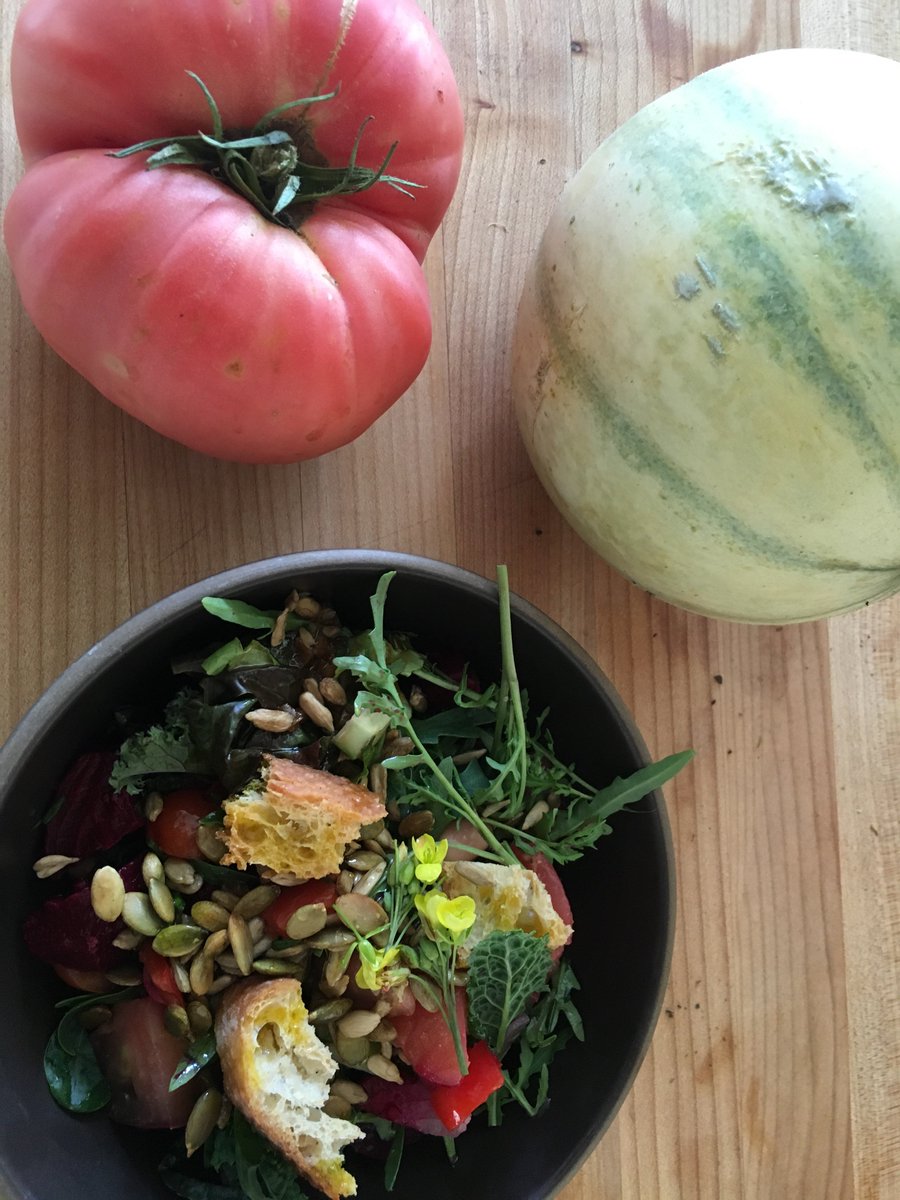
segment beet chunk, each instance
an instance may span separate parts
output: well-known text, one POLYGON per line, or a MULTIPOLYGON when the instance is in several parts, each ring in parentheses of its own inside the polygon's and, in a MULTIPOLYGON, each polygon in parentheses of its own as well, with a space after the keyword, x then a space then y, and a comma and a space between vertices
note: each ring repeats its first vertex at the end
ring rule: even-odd
MULTIPOLYGON (((126 958, 128 953, 113 946, 113 941, 125 927, 121 920, 111 923, 102 921, 94 912, 91 904, 89 884, 81 881, 70 894, 50 898, 24 921, 24 936, 27 947, 34 956, 48 963, 83 971, 107 971, 126 958)), ((141 878, 140 862, 135 860, 119 870, 127 891, 139 889, 141 878)))
POLYGON ((387 1119, 398 1125, 429 1135, 443 1137, 450 1136, 455 1137, 466 1130, 471 1118, 466 1118, 457 1129, 450 1133, 435 1112, 431 1102, 431 1086, 419 1079, 410 1080, 399 1084, 367 1077, 364 1085, 368 1098, 361 1108, 373 1114, 387 1119))
POLYGON ((111 751, 96 751, 83 754, 75 760, 59 786, 57 795, 62 798, 61 805, 46 826, 45 853, 81 858, 109 849, 125 837, 143 826, 144 818, 134 798, 125 791, 116 792, 109 786, 109 777, 117 755, 111 751))

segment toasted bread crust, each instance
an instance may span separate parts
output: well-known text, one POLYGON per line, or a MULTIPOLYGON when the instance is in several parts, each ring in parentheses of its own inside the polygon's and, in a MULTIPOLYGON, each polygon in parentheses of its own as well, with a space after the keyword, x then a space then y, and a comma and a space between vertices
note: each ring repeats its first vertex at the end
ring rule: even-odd
POLYGON ((357 837, 361 827, 375 822, 387 815, 379 795, 348 780, 308 766, 265 754, 262 765, 262 785, 257 794, 249 795, 248 790, 225 801, 224 839, 228 848, 221 862, 243 869, 252 864, 266 868, 276 874, 292 875, 300 879, 319 878, 339 871, 347 843, 357 837))
MULTIPOLYGON (((261 1078, 260 1063, 266 1052, 259 1039, 261 1029, 274 1024, 285 1044, 280 1052, 302 1062, 310 1078, 326 1096, 328 1082, 338 1067, 326 1046, 319 1041, 308 1021, 298 979, 281 978, 262 981, 250 980, 232 986, 223 996, 215 1021, 216 1038, 226 1094, 235 1106, 313 1185, 332 1200, 356 1194, 355 1180, 343 1168, 339 1151, 325 1162, 316 1159, 317 1142, 314 1133, 301 1130, 295 1109, 304 1107, 300 1101, 295 1107, 293 1124, 286 1116, 283 1108, 269 1102, 272 1094, 261 1078)), ((309 1129, 320 1133, 325 1127, 344 1144, 362 1135, 356 1126, 336 1118, 324 1117, 309 1129)), ((285 1097, 277 1094, 277 1100, 283 1102, 285 1097)))

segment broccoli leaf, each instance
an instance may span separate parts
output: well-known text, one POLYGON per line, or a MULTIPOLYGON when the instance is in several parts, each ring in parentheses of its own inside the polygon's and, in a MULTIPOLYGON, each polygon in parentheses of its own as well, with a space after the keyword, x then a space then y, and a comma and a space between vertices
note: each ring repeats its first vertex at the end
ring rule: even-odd
POLYGON ((545 990, 552 963, 547 937, 540 938, 520 930, 500 931, 496 929, 475 946, 469 957, 467 987, 470 1021, 477 1036, 484 1038, 496 1053, 502 1054, 510 1024, 525 1008, 530 997, 545 990))

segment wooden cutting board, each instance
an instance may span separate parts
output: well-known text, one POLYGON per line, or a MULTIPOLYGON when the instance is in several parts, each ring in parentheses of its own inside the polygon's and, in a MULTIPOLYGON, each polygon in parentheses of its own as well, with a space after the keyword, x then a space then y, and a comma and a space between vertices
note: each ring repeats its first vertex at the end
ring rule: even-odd
MULTIPOLYGON (((673 968, 663 1016, 633 1091, 601 1144, 562 1193, 564 1200, 834 1200, 900 1197, 900 598, 833 621, 781 628, 733 626, 683 614, 635 589, 591 554, 558 518, 532 474, 512 419, 508 382, 510 332, 525 267, 561 187, 601 139, 645 102, 711 66, 756 50, 799 45, 858 48, 900 58, 900 11, 893 0, 468 0, 425 0, 458 74, 468 122, 461 187, 426 262, 435 308, 435 344, 427 368, 410 393, 357 444, 303 467, 247 468, 207 460, 165 441, 112 408, 43 346, 21 309, 5 260, 0 265, 0 630, 0 737, 71 660, 122 619, 179 586, 219 569, 276 553, 331 546, 379 546, 447 559, 488 575, 505 560, 515 589, 553 616, 588 648, 617 685, 656 755, 692 744, 696 763, 668 789, 680 883, 673 968)), ((9 98, 8 53, 19 0, 2 5, 2 190, 4 203, 20 172, 9 98)))

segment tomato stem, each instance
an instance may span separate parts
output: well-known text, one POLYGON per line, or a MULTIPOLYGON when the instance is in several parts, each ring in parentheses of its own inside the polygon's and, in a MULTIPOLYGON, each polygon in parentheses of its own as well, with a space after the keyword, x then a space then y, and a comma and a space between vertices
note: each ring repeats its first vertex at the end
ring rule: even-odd
POLYGON ((256 123, 249 135, 227 136, 218 105, 205 83, 193 71, 186 72, 200 86, 210 111, 213 132, 150 139, 111 153, 112 157, 121 158, 152 150, 146 162, 147 170, 170 166, 190 166, 203 170, 235 190, 266 218, 282 226, 297 229, 310 204, 323 198, 359 193, 381 182, 411 196, 410 189, 422 186, 386 173, 398 143, 393 142, 377 170, 356 163, 362 135, 371 116, 361 122, 346 167, 303 161, 296 139, 287 128, 270 128, 282 114, 294 109, 336 98, 337 91, 290 101, 271 110, 256 123))

